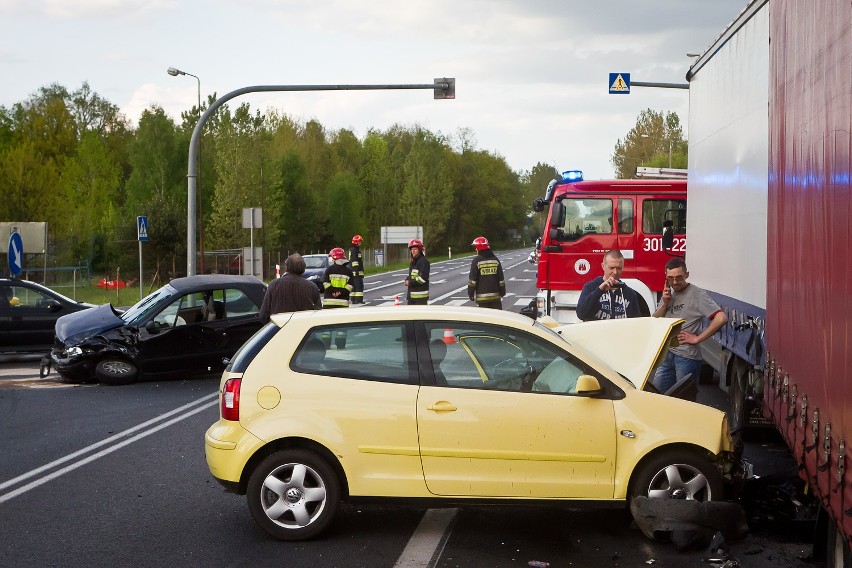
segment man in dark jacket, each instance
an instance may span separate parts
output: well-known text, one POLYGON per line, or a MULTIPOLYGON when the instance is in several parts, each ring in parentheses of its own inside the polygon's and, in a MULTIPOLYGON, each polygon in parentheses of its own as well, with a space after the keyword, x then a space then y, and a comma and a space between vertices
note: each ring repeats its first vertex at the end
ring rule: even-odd
POLYGON ((475 302, 477 306, 487 308, 502 309, 502 297, 506 295, 505 281, 501 263, 491 249, 488 240, 481 235, 472 242, 478 252, 472 261, 470 270, 468 286, 468 295, 471 301, 475 302))
POLYGON ((350 295, 353 289, 353 274, 351 270, 347 265, 348 261, 342 248, 338 247, 331 250, 329 254, 332 262, 325 271, 322 281, 324 289, 323 308, 333 308, 348 307, 350 295))
POLYGON ((318 288, 303 277, 306 267, 305 263, 300 254, 294 253, 285 260, 285 274, 270 283, 263 299, 260 311, 260 318, 262 323, 268 322, 271 314, 276 313, 320 309, 322 305, 318 288))
POLYGON ((429 296, 429 276, 430 264, 425 255, 425 248, 422 242, 418 239, 412 239, 409 243, 409 248, 411 260, 409 268, 409 273, 404 282, 407 289, 406 299, 409 305, 427 305, 429 296))
POLYGON ((353 274, 353 290, 349 297, 352 304, 361 304, 364 300, 364 265, 360 245, 363 239, 359 234, 352 237, 352 245, 348 251, 349 266, 353 274))
POLYGON ((578 300, 576 311, 577 317, 583 321, 628 318, 641 316, 639 295, 620 280, 624 265, 624 258, 621 252, 617 250, 611 250, 604 254, 602 265, 604 275, 585 284, 578 300))

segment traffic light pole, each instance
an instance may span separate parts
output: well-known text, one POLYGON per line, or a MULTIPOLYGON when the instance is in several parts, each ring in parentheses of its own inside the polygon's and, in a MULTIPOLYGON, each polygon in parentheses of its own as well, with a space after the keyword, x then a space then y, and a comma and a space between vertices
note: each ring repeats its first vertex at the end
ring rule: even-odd
POLYGON ((196 275, 196 259, 197 175, 197 159, 202 130, 209 118, 227 101, 247 93, 262 92, 338 91, 357 90, 408 90, 427 89, 434 90, 434 99, 455 99, 455 78, 439 78, 431 84, 343 85, 263 85, 240 88, 224 95, 211 104, 200 117, 193 131, 189 147, 188 171, 187 216, 187 276, 196 275))

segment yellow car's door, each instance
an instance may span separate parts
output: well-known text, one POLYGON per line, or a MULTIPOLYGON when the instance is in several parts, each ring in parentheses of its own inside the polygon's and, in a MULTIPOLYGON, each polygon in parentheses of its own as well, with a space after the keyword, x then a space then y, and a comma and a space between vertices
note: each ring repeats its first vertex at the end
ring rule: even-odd
MULTIPOLYGON (((480 497, 501 497, 603 499, 612 498, 615 454, 614 403, 607 399, 550 390, 524 379, 525 368, 542 380, 556 372, 564 377, 567 367, 575 370, 577 376, 586 372, 576 361, 567 360, 564 354, 533 338, 512 335, 501 336, 500 330, 489 330, 492 342, 479 330, 475 330, 477 342, 465 342, 464 337, 474 337, 474 331, 456 329, 453 334, 460 339, 447 346, 436 373, 442 377, 441 385, 421 387, 416 405, 421 457, 426 484, 432 494, 480 497), (517 381, 510 377, 513 368, 517 370, 517 381)), ((547 384, 575 385, 575 381, 551 381, 547 384)))

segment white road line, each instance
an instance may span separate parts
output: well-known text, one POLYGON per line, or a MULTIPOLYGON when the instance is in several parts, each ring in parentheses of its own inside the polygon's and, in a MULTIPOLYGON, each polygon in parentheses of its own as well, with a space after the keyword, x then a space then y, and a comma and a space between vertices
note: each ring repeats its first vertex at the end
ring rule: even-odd
POLYGON ((458 510, 456 507, 449 509, 431 509, 427 511, 395 564, 393 568, 424 568, 434 566, 439 558, 448 539, 458 510))
POLYGON ((73 460, 93 450, 148 427, 169 417, 186 411, 186 413, 92 455, 19 488, 4 495, 0 496, 0 504, 58 477, 119 449, 131 443, 148 436, 164 428, 181 421, 201 411, 214 406, 218 403, 218 391, 196 400, 89 446, 0 484, 0 490, 10 487, 66 462, 73 460), (197 405, 202 405, 197 408, 188 410, 197 405))

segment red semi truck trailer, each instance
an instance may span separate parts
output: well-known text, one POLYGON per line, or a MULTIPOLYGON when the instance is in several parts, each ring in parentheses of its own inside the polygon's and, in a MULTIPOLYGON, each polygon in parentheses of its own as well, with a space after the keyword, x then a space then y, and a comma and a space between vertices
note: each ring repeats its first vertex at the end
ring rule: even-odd
POLYGON ((688 73, 690 103, 688 180, 691 198, 687 216, 690 244, 686 258, 691 282, 707 290, 729 316, 729 325, 703 345, 705 360, 718 370, 722 387, 730 391, 732 428, 744 428, 769 421, 781 432, 799 465, 799 472, 821 505, 821 533, 828 567, 849 566, 852 537, 852 473, 847 444, 852 444, 852 143, 852 8, 849 0, 754 0, 693 64, 688 73))

